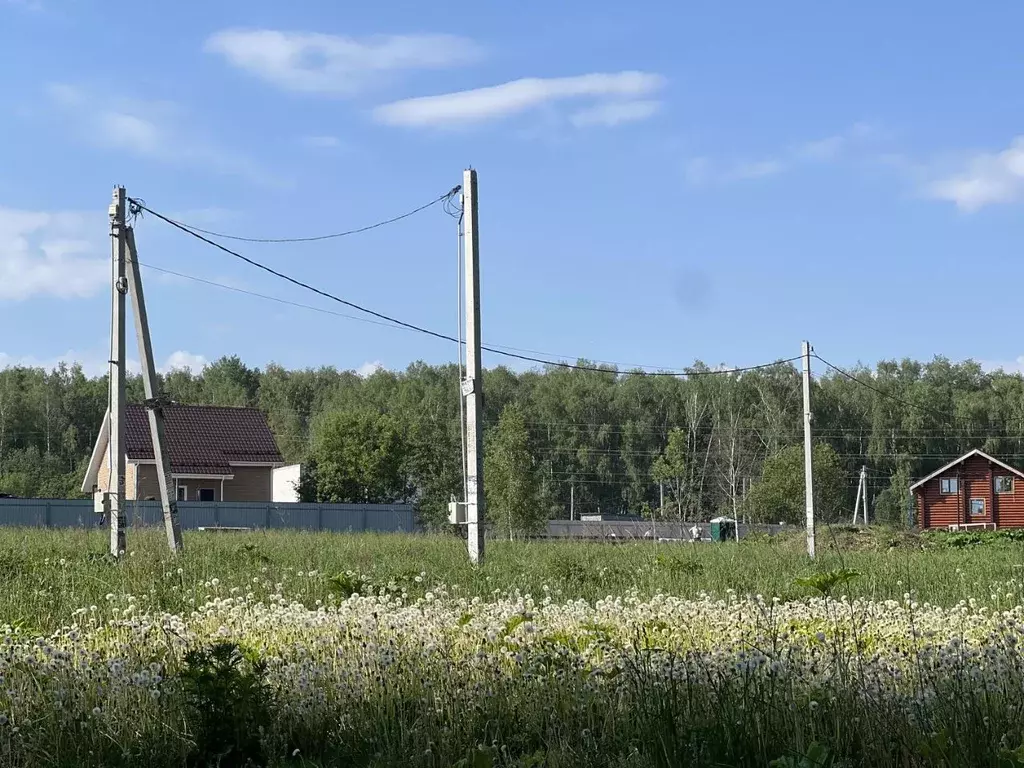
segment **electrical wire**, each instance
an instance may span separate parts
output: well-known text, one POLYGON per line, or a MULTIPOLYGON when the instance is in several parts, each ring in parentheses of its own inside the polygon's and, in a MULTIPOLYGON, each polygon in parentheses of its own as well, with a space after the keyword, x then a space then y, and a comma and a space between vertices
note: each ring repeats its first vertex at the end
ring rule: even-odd
MULTIPOLYGON (((191 224, 168 218, 166 220, 190 231, 207 235, 218 238, 243 242, 272 244, 313 242, 339 238, 368 231, 400 221, 444 201, 446 202, 455 196, 462 189, 459 185, 451 190, 427 203, 405 213, 367 226, 340 232, 316 236, 281 238, 258 238, 232 235, 204 229, 191 224)), ((129 198, 135 207, 133 215, 142 210, 158 215, 146 207, 142 201, 129 198)))
POLYGON ((260 293, 218 282, 138 261, 137 263, 141 266, 161 273, 253 297, 275 302, 285 305, 380 326, 392 328, 402 328, 392 323, 336 311, 313 305, 296 302, 270 295, 260 293))
POLYGON ((919 405, 895 396, 879 388, 869 384, 852 374, 826 360, 816 353, 812 356, 821 362, 829 368, 846 378, 878 394, 908 407, 936 415, 941 419, 948 422, 949 416, 939 411, 923 406, 919 405))
MULTIPOLYGON (((128 198, 138 209, 145 211, 197 239, 274 276, 319 295, 389 323, 442 340, 462 344, 457 337, 429 329, 362 306, 292 277, 241 254, 203 235, 172 219, 149 208, 135 198, 128 198)), ((771 368, 799 360, 799 356, 762 364, 718 370, 685 372, 664 371, 630 372, 651 376, 693 377, 713 375, 727 375, 756 370, 771 368)), ((558 368, 609 373, 619 373, 606 368, 575 364, 507 351, 493 346, 481 345, 481 349, 506 357, 558 368)))

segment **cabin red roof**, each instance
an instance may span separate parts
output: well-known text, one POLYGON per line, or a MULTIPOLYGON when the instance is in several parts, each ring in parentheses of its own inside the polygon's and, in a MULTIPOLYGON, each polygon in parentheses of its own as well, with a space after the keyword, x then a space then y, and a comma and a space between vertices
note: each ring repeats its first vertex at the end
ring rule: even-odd
MULTIPOLYGON (((281 464, 283 460, 271 430, 263 413, 257 409, 215 406, 199 406, 171 404, 163 407, 166 445, 173 474, 190 474, 231 475, 231 463, 281 464)), ((129 461, 154 460, 147 410, 142 405, 128 405, 126 409, 126 456, 129 461)))

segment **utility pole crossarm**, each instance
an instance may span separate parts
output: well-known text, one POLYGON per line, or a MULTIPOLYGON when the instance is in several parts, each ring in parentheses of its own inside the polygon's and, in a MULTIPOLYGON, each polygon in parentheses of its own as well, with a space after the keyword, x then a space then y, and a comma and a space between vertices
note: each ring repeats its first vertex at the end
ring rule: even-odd
POLYGON ((168 545, 172 552, 182 551, 183 545, 177 506, 177 498, 172 475, 169 455, 166 446, 162 393, 157 391, 158 384, 141 276, 133 229, 127 227, 126 238, 129 254, 128 282, 142 367, 142 373, 148 418, 160 493, 163 516, 168 545))

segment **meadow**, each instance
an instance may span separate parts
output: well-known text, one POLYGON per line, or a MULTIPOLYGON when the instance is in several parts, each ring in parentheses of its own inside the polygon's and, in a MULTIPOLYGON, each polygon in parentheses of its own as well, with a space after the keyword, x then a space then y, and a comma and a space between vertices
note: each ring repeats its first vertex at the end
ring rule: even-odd
POLYGON ((102 533, 0 529, 0 764, 7 766, 468 766, 630 766, 719 765, 765 766, 958 765, 1024 766, 1024 543, 986 536, 918 537, 889 531, 857 532, 840 529, 819 531, 819 558, 810 562, 798 537, 712 545, 489 541, 485 566, 470 567, 461 541, 453 537, 283 533, 188 533, 183 557, 168 556, 160 531, 132 531, 124 562, 111 562, 102 533))

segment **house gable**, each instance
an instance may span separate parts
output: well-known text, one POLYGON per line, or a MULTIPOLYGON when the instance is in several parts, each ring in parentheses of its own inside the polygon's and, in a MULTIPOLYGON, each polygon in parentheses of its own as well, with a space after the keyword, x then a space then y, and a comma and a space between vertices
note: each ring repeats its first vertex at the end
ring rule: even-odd
MULTIPOLYGON (((163 407, 166 447, 174 476, 232 477, 236 467, 262 467, 268 470, 285 464, 263 412, 253 408, 238 408, 215 406, 191 406, 172 404, 163 407)), ((126 409, 125 438, 126 461, 136 464, 151 464, 155 462, 150 432, 148 411, 141 405, 128 405, 126 409)), ((82 486, 83 492, 90 492, 97 484, 97 477, 109 440, 109 418, 106 414, 82 486)))
POLYGON ((974 449, 942 467, 910 486, 910 491, 915 492, 926 483, 973 457, 977 456, 997 465, 1019 477, 1024 478, 1024 472, 1013 467, 1008 464, 997 459, 978 449, 974 449))

